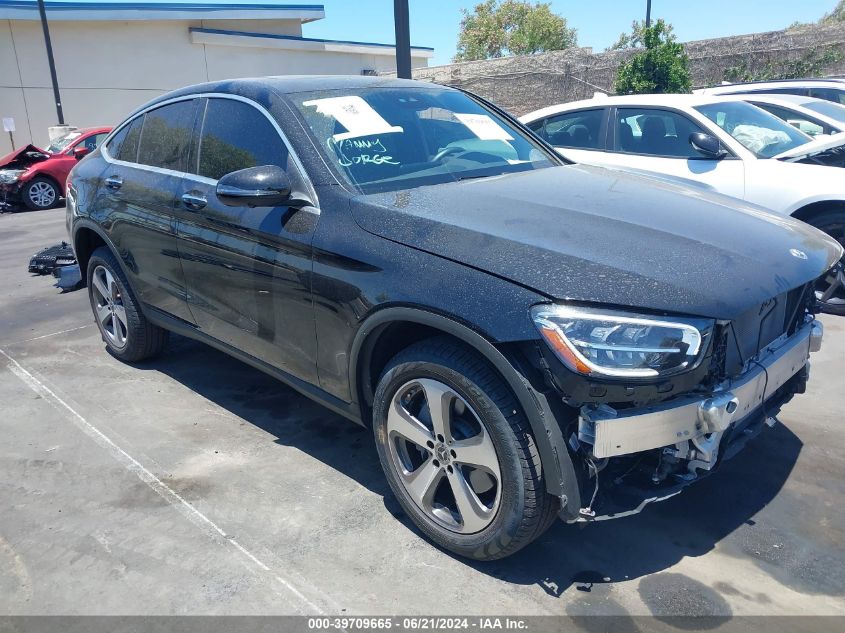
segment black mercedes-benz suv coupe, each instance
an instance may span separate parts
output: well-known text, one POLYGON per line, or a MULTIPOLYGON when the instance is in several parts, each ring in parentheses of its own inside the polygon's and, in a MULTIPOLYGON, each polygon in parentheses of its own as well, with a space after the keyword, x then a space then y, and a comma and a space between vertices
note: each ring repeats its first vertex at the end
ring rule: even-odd
POLYGON ((460 90, 409 81, 361 77, 291 77, 223 81, 181 89, 158 98, 127 117, 98 149, 75 166, 68 183, 67 225, 107 351, 130 364, 163 352, 170 331, 203 341, 269 373, 350 420, 372 428, 381 464, 395 496, 421 531, 442 547, 469 558, 494 559, 509 555, 539 536, 558 517, 573 524, 629 514, 700 479, 742 448, 808 380, 808 355, 821 344, 822 326, 815 320, 813 282, 843 256, 840 245, 812 227, 733 200, 626 173, 567 163, 540 139, 493 105, 460 90))

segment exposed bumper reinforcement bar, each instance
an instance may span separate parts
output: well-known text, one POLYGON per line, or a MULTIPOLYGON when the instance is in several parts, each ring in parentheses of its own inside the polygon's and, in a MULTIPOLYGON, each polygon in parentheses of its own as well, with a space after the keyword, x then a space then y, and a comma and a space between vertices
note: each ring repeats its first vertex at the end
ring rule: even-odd
POLYGON ((710 397, 692 396, 673 400, 653 406, 618 412, 609 407, 582 408, 579 426, 579 439, 593 444, 593 455, 598 458, 614 457, 668 446, 727 429, 733 421, 742 419, 753 411, 806 365, 809 353, 820 348, 823 331, 820 323, 812 320, 754 364, 744 374, 727 384, 724 390, 713 393, 710 397))

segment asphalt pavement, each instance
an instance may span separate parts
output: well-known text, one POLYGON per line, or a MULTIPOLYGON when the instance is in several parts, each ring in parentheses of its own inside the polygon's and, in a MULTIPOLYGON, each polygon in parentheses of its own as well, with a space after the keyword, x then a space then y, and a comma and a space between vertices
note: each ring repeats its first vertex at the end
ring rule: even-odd
POLYGON ((369 432, 346 421, 263 374, 202 344, 174 337, 165 355, 131 367, 108 356, 93 321, 86 290, 60 294, 50 278, 27 274, 26 261, 37 250, 65 238, 64 210, 0 214, 0 614, 465 614, 763 615, 845 614, 845 422, 845 320, 826 316, 824 350, 813 356, 810 389, 785 407, 780 420, 713 476, 637 516, 583 527, 557 524, 528 549, 504 561, 471 564, 425 542, 389 494, 369 432))

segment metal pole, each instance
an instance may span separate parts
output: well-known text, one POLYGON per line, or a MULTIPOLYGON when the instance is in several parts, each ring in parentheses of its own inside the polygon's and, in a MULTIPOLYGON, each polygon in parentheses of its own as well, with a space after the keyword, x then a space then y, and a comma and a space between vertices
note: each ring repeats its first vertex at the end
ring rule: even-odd
POLYGON ((650 28, 651 24, 651 8, 652 2, 651 0, 647 0, 646 26, 646 28, 650 28))
POLYGON ((409 9, 408 0, 394 0, 395 35, 396 41, 396 54, 397 76, 398 78, 412 79, 411 64, 410 30, 409 23, 409 9))
POLYGON ((38 0, 38 5, 45 43, 55 102, 58 120, 59 125, 65 125, 54 60, 45 7, 44 0, 38 0))

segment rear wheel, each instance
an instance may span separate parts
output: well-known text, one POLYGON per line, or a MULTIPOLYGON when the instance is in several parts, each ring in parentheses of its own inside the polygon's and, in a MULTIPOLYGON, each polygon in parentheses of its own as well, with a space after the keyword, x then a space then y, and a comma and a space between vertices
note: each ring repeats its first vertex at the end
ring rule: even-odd
POLYGON ((140 311, 138 303, 115 257, 107 247, 100 247, 94 251, 89 260, 87 272, 87 283, 90 301, 97 325, 109 352, 121 360, 128 362, 135 362, 158 355, 165 348, 168 338, 167 331, 149 322, 140 311))
POLYGON ((25 206, 31 210, 41 210, 51 208, 55 206, 59 198, 59 191, 55 184, 51 181, 45 178, 35 178, 24 186, 22 193, 22 200, 25 206))
POLYGON ((539 455, 528 422, 502 378, 474 351, 448 338, 434 338, 415 344, 395 357, 388 365, 377 387, 374 406, 374 429, 380 460, 394 494, 415 524, 435 543, 457 554, 479 560, 499 559, 514 553, 541 535, 554 522, 557 499, 546 492, 539 455))
MULTIPOLYGON (((818 280, 816 287, 816 296, 820 304, 822 312, 838 315, 845 315, 845 262, 841 259, 826 275, 818 280)), ((828 234, 845 247, 845 210, 834 210, 819 215, 809 220, 810 224, 828 234)))

